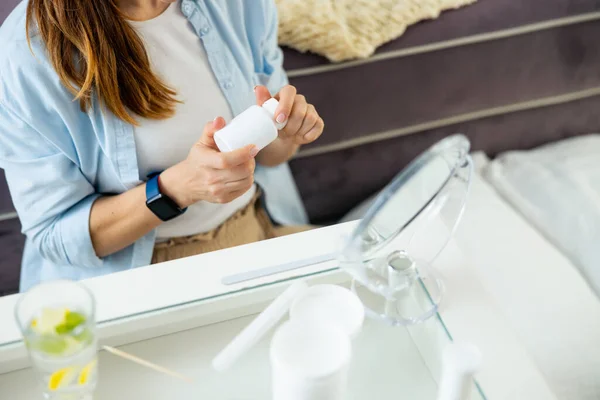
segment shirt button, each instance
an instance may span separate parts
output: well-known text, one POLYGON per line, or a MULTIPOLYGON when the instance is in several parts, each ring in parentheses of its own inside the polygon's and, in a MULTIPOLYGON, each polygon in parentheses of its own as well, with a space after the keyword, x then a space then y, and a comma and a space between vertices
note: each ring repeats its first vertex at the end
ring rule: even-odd
POLYGON ((182 4, 182 11, 185 16, 188 17, 191 15, 192 11, 192 5, 188 2, 187 1, 182 4))
POLYGON ((230 81, 225 81, 223 85, 225 89, 231 89, 233 87, 233 83, 230 81))
POLYGON ((202 35, 206 35, 210 30, 210 28, 208 27, 203 27, 200 31, 202 35))

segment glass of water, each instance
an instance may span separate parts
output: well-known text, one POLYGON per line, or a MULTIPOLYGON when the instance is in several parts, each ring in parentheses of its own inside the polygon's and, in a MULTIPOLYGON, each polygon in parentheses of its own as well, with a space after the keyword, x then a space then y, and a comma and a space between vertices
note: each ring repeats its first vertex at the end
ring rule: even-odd
POLYGON ((15 308, 15 315, 28 350, 32 366, 42 382, 44 398, 48 400, 91 400, 97 381, 97 344, 95 320, 95 303, 92 293, 80 283, 62 280, 39 284, 21 296, 15 308))

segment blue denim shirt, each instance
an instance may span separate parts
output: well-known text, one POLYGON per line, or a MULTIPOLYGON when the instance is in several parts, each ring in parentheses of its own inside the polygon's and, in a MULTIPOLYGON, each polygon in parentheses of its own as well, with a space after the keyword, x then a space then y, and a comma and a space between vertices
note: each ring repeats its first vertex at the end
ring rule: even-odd
MULTIPOLYGON (((25 31, 26 0, 11 14, 0 29, 0 165, 5 171, 11 194, 27 238, 22 265, 21 290, 25 290, 38 282, 61 278, 82 279, 143 266, 150 263, 155 239, 155 231, 150 233, 125 249, 102 259, 95 256, 89 232, 89 217, 92 204, 100 195, 121 193, 140 184, 133 128, 107 111, 96 101, 90 111, 82 113, 78 103, 61 83, 46 54, 44 45, 37 35, 32 38, 33 55, 28 46, 25 31)), ((235 116, 255 102, 253 87, 258 84, 265 85, 275 94, 287 81, 282 65, 282 53, 277 44, 277 15, 273 1, 222 0, 218 1, 182 0, 181 9, 204 44, 210 64, 235 116)), ((257 168, 255 179, 265 190, 267 207, 272 217, 282 224, 306 223, 306 216, 288 166, 284 164, 274 168, 257 168)))

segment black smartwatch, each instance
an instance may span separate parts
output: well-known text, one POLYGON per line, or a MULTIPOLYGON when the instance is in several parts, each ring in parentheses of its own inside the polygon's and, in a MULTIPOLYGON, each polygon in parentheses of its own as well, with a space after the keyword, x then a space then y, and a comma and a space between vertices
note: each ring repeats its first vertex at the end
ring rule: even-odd
POLYGON ((161 193, 159 183, 159 178, 160 174, 157 173, 150 177, 150 178, 146 183, 146 205, 157 217, 163 221, 168 221, 184 213, 187 208, 182 209, 169 197, 161 193))

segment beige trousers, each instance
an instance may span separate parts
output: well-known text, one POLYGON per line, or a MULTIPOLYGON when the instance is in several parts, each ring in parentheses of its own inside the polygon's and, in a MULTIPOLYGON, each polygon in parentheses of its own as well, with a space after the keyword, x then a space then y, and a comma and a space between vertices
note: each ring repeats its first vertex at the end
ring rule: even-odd
POLYGON ((195 255, 278 237, 309 230, 314 227, 308 225, 290 226, 274 226, 259 201, 260 195, 258 190, 257 194, 245 208, 240 210, 221 225, 213 230, 208 232, 186 237, 177 237, 155 245, 152 260, 152 264, 158 263, 195 255))

